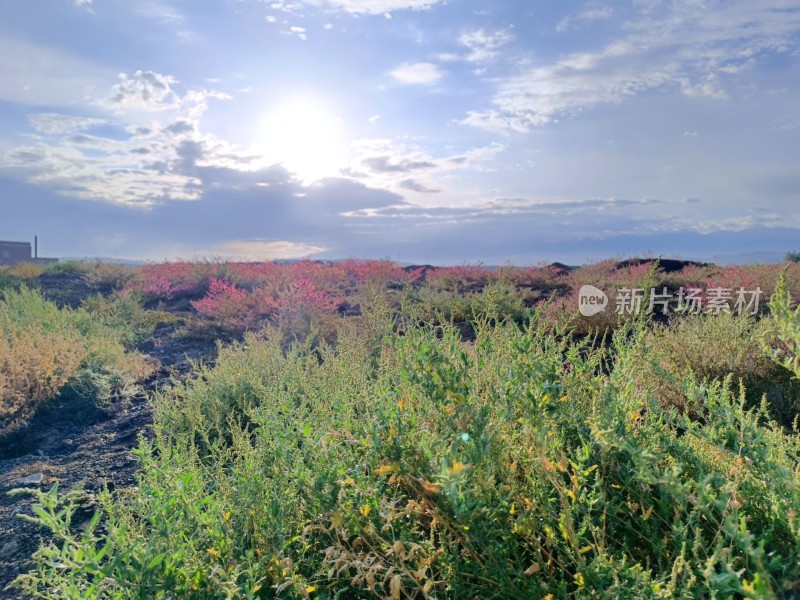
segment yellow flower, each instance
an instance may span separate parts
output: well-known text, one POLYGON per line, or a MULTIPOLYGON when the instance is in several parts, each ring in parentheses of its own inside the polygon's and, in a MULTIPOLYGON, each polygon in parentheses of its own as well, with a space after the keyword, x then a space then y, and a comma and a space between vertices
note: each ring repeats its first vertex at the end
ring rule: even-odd
POLYGON ((396 428, 392 425, 390 425, 389 431, 392 436, 397 436, 398 434, 398 432, 396 428))
POLYGON ((207 552, 216 558, 219 558, 221 555, 221 553, 217 550, 214 548, 209 548, 208 547, 207 552))
POLYGON ((448 415, 453 415, 456 411, 456 407, 452 405, 448 405, 443 408, 443 412, 448 415))
POLYGON ((366 517, 370 514, 371 510, 371 506, 368 505, 364 505, 359 508, 359 512, 365 517, 366 517))
POLYGON ((569 490, 568 489, 567 494, 574 503, 576 500, 576 496, 573 490, 569 490))
POLYGON ((317 591, 317 587, 312 585, 308 585, 305 589, 306 593, 310 594, 316 591, 317 591))
POLYGON ((541 600, 553 600, 554 598, 553 594, 548 594, 541 600))
POLYGON ((567 395, 563 395, 560 399, 561 402, 565 402, 569 399, 567 395))
POLYGON ((580 549, 580 555, 585 554, 591 551, 593 547, 592 545, 587 545, 580 549))
POLYGON ((262 587, 262 585, 261 584, 257 584, 253 587, 252 592, 253 593, 257 593, 262 587))
POLYGON ((582 588, 585 584, 585 580, 582 574, 581 573, 577 573, 574 577, 574 579, 577 585, 582 588))
POLYGON ((224 522, 228 522, 229 521, 231 516, 231 512, 229 511, 228 511, 224 513, 223 518, 224 522))
POLYGON ((396 467, 392 465, 382 465, 374 470, 374 473, 378 475, 384 475, 392 472, 396 470, 396 467))
POLYGON ((516 511, 515 502, 512 502, 510 509, 510 511, 509 511, 512 516, 516 514, 516 511))
POLYGON ((454 461, 451 470, 452 474, 456 475, 468 468, 468 466, 458 461, 454 461))
POLYGON ((397 405, 400 410, 404 410, 407 404, 408 399, 404 397, 399 401, 397 405))

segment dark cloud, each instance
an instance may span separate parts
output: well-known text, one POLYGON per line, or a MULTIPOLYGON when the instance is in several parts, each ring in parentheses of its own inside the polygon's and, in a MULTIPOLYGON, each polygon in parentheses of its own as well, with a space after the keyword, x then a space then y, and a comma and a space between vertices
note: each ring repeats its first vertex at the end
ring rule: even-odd
POLYGON ((183 120, 179 120, 162 129, 166 132, 175 135, 194 133, 196 130, 195 125, 187 121, 183 120))
POLYGON ((60 256, 172 257, 180 255, 190 258, 197 252, 212 256, 217 245, 236 240, 282 240, 325 247, 329 258, 356 256, 386 257, 411 262, 448 262, 477 261, 499 264, 508 259, 522 265, 544 260, 560 260, 575 264, 617 255, 626 256, 648 252, 700 258, 758 250, 785 251, 798 245, 799 229, 755 227, 739 231, 725 231, 703 234, 691 231, 653 232, 652 223, 624 215, 624 211, 569 215, 559 211, 500 214, 486 211, 442 208, 423 209, 405 204, 399 196, 344 179, 327 179, 305 188, 287 171, 278 165, 249 173, 195 165, 195 174, 201 179, 204 191, 199 200, 163 203, 147 210, 64 197, 44 187, 0 176, 0 186, 14 202, 3 202, 0 238, 27 240, 39 234, 41 254, 60 256), (378 217, 345 217, 343 213, 379 207, 378 217))
POLYGON ((440 193, 441 190, 433 188, 428 187, 421 183, 413 179, 409 178, 402 181, 398 184, 401 188, 420 193, 424 193, 431 194, 440 193))
POLYGON ((374 172, 389 173, 405 173, 417 170, 434 168, 436 165, 429 161, 421 161, 403 160, 396 162, 392 162, 391 157, 387 156, 379 156, 375 157, 370 157, 362 160, 362 164, 366 166, 374 172))

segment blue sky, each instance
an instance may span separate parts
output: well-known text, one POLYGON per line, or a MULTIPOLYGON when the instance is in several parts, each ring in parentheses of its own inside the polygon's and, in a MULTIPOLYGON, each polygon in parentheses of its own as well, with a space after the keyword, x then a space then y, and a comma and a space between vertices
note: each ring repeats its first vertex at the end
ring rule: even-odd
POLYGON ((360 256, 430 263, 580 261, 645 253, 692 257, 800 249, 800 0, 475 1, 471 0, 208 0, 39 0, 6 4, 0 24, 0 239, 25 240, 39 234, 42 254, 152 259, 211 256, 244 259, 360 256))

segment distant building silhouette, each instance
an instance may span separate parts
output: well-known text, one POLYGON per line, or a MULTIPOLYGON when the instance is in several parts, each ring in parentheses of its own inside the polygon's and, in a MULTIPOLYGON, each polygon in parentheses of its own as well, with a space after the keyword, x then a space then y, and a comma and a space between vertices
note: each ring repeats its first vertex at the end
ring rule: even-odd
POLYGON ((37 238, 34 252, 32 254, 32 246, 30 242, 0 241, 0 265, 5 266, 13 265, 21 263, 35 263, 44 264, 58 262, 58 258, 38 258, 38 240, 37 238))

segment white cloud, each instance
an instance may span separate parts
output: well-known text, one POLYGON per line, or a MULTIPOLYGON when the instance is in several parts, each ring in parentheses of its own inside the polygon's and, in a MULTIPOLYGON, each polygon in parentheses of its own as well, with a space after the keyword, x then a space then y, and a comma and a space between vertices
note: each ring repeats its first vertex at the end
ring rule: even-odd
POLYGON ((201 36, 196 32, 189 29, 184 26, 185 18, 183 14, 173 7, 166 3, 155 0, 149 0, 142 3, 136 9, 136 13, 144 17, 152 20, 170 29, 173 38, 185 43, 197 42, 201 36))
POLYGON ((412 143, 387 139, 361 139, 352 144, 352 161, 343 174, 373 188, 387 190, 407 199, 414 198, 425 202, 427 206, 453 206, 479 204, 486 200, 479 192, 451 189, 445 184, 451 175, 461 172, 474 173, 486 169, 485 165, 507 148, 495 143, 458 152, 452 151, 446 154, 435 155, 428 149, 412 143))
POLYGON ((391 12, 401 10, 423 10, 431 8, 435 5, 445 1, 446 0, 304 0, 306 4, 321 6, 330 6, 344 10, 350 13, 359 14, 384 15, 391 12))
POLYGON ((299 26, 290 26, 289 31, 282 31, 283 34, 296 36, 302 40, 307 40, 306 28, 299 26))
POLYGON ((392 77, 401 83, 415 85, 425 85, 434 83, 443 77, 443 73, 438 66, 432 63, 420 62, 422 63, 404 64, 391 72, 392 77))
POLYGON ((74 0, 74 2, 75 6, 82 7, 90 7, 92 3, 92 0, 74 0))
POLYGON ((500 30, 492 32, 486 32, 483 28, 463 33, 459 38, 459 43, 469 49, 469 53, 465 59, 471 62, 485 62, 490 61, 496 58, 500 48, 514 40, 515 36, 509 30, 500 30))
POLYGON ((257 261, 282 260, 303 258, 324 252, 325 248, 308 244, 285 241, 231 241, 217 244, 214 248, 214 256, 221 255, 221 258, 243 261, 257 261))
POLYGON ((91 118, 69 115, 54 113, 36 113, 28 115, 29 120, 36 131, 47 134, 65 134, 83 131, 95 126, 102 125, 107 123, 106 119, 91 118))
POLYGON ((247 162, 236 149, 199 131, 199 119, 207 108, 208 98, 229 99, 227 94, 217 91, 191 89, 181 96, 173 89, 175 78, 157 73, 140 71, 132 76, 121 74, 110 98, 93 102, 96 108, 115 112, 115 120, 57 113, 34 113, 27 116, 36 133, 27 135, 31 142, 24 146, 12 148, 0 159, 0 166, 19 172, 30 182, 44 185, 75 198, 147 208, 161 202, 198 199, 200 192, 199 181, 192 172, 179 167, 185 159, 186 143, 201 140, 209 146, 204 159, 214 164, 243 166, 247 162), (101 133, 90 135, 83 133, 99 125, 105 126, 101 133))
POLYGON ((563 32, 579 23, 584 23, 597 20, 605 20, 610 19, 613 15, 613 9, 609 7, 592 7, 576 14, 567 16, 558 23, 556 27, 556 31, 563 32))
POLYGON ((123 72, 119 76, 119 83, 113 87, 113 94, 107 101, 109 105, 114 107, 150 111, 160 111, 175 108, 179 105, 179 97, 170 87, 178 81, 174 78, 149 71, 138 70, 132 77, 123 72))
POLYGON ((185 17, 174 8, 166 4, 154 1, 149 1, 142 4, 136 8, 136 12, 141 15, 155 20, 168 25, 175 25, 183 23, 185 17))
POLYGON ((791 0, 765 0, 755 3, 744 0, 676 0, 668 4, 647 2, 640 16, 625 23, 627 35, 608 44, 601 49, 567 55, 549 64, 522 66, 516 74, 498 83, 490 109, 469 112, 463 123, 495 130, 513 130, 523 132, 561 118, 574 116, 583 110, 601 104, 618 103, 649 90, 669 86, 689 97, 723 100, 730 94, 725 85, 727 80, 749 67, 756 56, 766 52, 783 53, 797 47, 797 35, 800 31, 800 5, 791 0))

